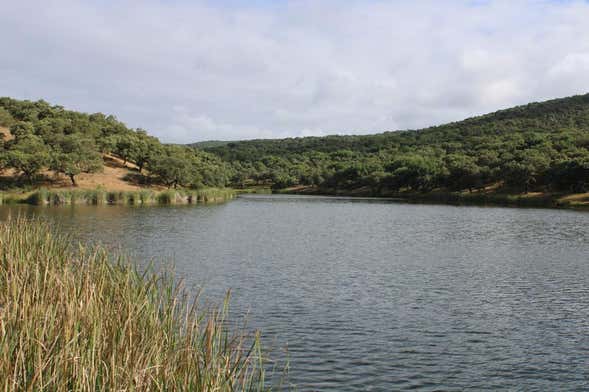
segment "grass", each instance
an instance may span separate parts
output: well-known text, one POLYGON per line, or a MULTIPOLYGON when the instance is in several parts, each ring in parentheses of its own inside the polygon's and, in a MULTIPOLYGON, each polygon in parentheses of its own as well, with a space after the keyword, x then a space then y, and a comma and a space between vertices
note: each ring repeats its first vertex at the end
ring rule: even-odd
POLYGON ((224 188, 209 188, 198 190, 170 190, 160 191, 148 190, 126 191, 107 191, 101 187, 91 190, 84 189, 64 190, 48 189, 42 188, 37 190, 25 192, 0 192, 0 204, 23 203, 38 205, 66 205, 77 204, 98 205, 107 204, 130 205, 173 204, 192 204, 224 202, 235 197, 235 193, 232 189, 224 188))
POLYGON ((47 224, 22 218, 10 218, 0 224, 0 390, 46 391, 173 391, 180 390, 205 391, 264 390, 264 366, 258 335, 252 336, 235 329, 231 332, 227 326, 227 306, 204 310, 167 276, 150 272, 141 274, 121 257, 112 255, 101 247, 88 248, 72 246, 69 238, 53 232, 47 224))

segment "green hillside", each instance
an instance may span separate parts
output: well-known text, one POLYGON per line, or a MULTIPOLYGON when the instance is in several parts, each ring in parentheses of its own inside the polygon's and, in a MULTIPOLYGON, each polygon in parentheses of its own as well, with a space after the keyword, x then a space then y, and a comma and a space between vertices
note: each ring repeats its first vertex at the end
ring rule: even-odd
MULTIPOLYGON (((131 129, 111 115, 79 113, 40 101, 32 102, 0 97, 0 190, 64 186, 64 181, 71 187, 94 187, 98 184, 123 190, 135 190, 144 187, 168 187, 194 189, 231 186, 236 188, 269 187, 278 190, 327 194, 406 197, 416 199, 452 194, 452 199, 468 197, 478 201, 481 195, 519 195, 548 197, 551 203, 573 194, 585 194, 589 186, 589 94, 521 106, 449 124, 423 129, 357 136, 334 136, 228 142, 217 141, 197 143, 195 147, 163 144, 142 129, 131 129)), ((584 196, 575 200, 589 200, 584 196)))
POLYGON ((400 193, 463 192, 526 193, 530 192, 571 193, 585 192, 589 184, 589 94, 521 106, 461 121, 419 130, 388 132, 373 135, 312 137, 234 142, 204 149, 231 164, 235 171, 232 181, 234 185, 265 184, 278 188, 296 187, 315 190, 320 193, 357 194, 377 196, 396 195, 400 193))
POLYGON ((136 190, 144 188, 178 188, 197 189, 226 186, 232 172, 231 166, 212 154, 184 146, 162 144, 159 140, 141 129, 131 129, 111 115, 99 113, 88 114, 67 110, 61 106, 53 105, 41 100, 36 102, 0 97, 0 190, 73 187, 78 188, 92 188, 101 187, 110 190, 136 190))
POLYGON ((224 146, 232 142, 228 141, 214 140, 208 140, 206 141, 198 142, 190 144, 188 146, 200 149, 204 149, 224 146))

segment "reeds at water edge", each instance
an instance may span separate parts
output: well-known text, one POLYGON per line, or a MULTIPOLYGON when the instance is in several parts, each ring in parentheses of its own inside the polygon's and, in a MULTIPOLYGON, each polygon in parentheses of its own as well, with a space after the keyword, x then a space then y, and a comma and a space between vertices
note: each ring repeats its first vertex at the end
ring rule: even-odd
POLYGON ((265 389, 265 360, 258 335, 227 326, 227 300, 221 307, 204 309, 168 276, 149 271, 141 273, 122 256, 111 254, 101 246, 88 247, 73 245, 71 239, 55 232, 44 222, 14 216, 0 223, 0 390, 12 391, 256 391, 265 389))
POLYGON ((56 190, 40 189, 24 194, 0 192, 0 204, 21 203, 36 205, 73 205, 77 204, 96 205, 114 204, 119 205, 157 205, 180 204, 202 204, 223 202, 234 198, 236 194, 234 190, 227 188, 208 188, 195 190, 185 189, 157 191, 147 189, 135 191, 109 191, 99 188, 90 190, 56 190))

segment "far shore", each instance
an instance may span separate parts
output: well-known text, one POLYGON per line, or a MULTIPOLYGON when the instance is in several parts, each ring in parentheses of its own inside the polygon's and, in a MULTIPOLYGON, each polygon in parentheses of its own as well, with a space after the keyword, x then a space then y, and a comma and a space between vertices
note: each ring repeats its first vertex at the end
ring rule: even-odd
POLYGON ((43 187, 26 190, 0 191, 0 204, 60 205, 169 205, 218 203, 228 201, 240 194, 279 194, 353 198, 379 200, 391 200, 406 203, 519 207, 526 208, 544 208, 589 210, 589 193, 546 193, 542 192, 512 193, 494 191, 454 192, 437 190, 430 192, 391 192, 376 194, 369 188, 342 190, 329 189, 310 186, 299 186, 281 189, 272 189, 267 186, 248 187, 241 189, 224 188, 184 189, 168 189, 142 188, 130 190, 110 189, 99 186, 95 188, 56 187, 43 187))
POLYGON ((589 193, 549 193, 545 192, 511 193, 496 191, 453 192, 438 190, 430 192, 391 192, 376 194, 369 188, 364 188, 347 190, 322 188, 311 186, 297 186, 273 191, 274 193, 283 194, 313 195, 330 196, 363 197, 390 199, 411 203, 466 205, 479 205, 519 207, 553 208, 560 209, 589 209, 589 193))

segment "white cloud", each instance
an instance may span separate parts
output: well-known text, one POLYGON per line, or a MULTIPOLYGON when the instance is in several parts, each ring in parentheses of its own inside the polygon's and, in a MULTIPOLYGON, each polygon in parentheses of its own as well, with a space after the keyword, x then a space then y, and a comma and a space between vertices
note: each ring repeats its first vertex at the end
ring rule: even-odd
POLYGON ((269 138, 273 136, 273 132, 260 129, 254 126, 244 125, 239 125, 219 122, 205 114, 193 114, 184 107, 174 107, 170 126, 168 127, 169 135, 168 142, 184 143, 194 137, 194 130, 198 130, 199 136, 205 140, 237 140, 241 138, 243 134, 250 135, 251 138, 269 138))
POLYGON ((571 76, 574 77, 582 76, 589 71, 589 52, 585 53, 574 53, 568 54, 559 62, 553 66, 550 70, 549 75, 553 77, 571 76))
POLYGON ((80 110, 113 113, 132 126, 146 128, 167 142, 188 142, 207 139, 234 139, 371 132, 420 127, 450 121, 529 101, 589 92, 589 3, 582 1, 503 0, 476 2, 469 0, 427 0, 407 2, 377 0, 325 1, 309 0, 226 4, 222 1, 187 1, 161 2, 156 0, 109 2, 62 0, 26 1, 4 3, 0 19, 0 33, 3 37, 0 94, 29 99, 42 98, 80 110))

